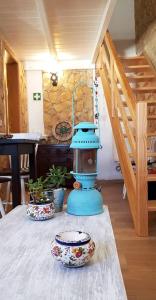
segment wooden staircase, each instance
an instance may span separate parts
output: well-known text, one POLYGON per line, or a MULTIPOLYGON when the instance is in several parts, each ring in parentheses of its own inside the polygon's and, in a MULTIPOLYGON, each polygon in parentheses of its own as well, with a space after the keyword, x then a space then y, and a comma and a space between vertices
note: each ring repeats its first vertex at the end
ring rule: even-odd
POLYGON ((123 176, 127 191, 128 199, 136 233, 140 236, 148 236, 148 214, 152 211, 156 211, 156 200, 148 201, 148 181, 156 181, 156 174, 148 174, 147 162, 149 158, 154 157, 156 158, 156 152, 151 152, 149 147, 151 138, 156 137, 156 74, 144 56, 129 58, 119 58, 109 33, 107 32, 102 43, 96 63, 96 68, 100 75, 102 82, 107 105, 117 149, 123 176), (135 170, 132 165, 132 161, 135 162, 135 170))

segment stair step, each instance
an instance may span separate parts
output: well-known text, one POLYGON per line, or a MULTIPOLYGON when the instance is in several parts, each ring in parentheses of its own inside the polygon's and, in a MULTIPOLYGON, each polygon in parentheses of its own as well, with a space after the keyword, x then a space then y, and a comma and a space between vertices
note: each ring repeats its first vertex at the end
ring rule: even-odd
POLYGON ((149 70, 151 74, 153 74, 151 68, 151 66, 149 65, 133 65, 129 66, 125 66, 126 72, 144 72, 148 71, 149 73, 149 70))
POLYGON ((156 136, 156 132, 151 132, 147 133, 147 136, 149 137, 156 136))
POLYGON ((148 100, 148 98, 146 101, 149 107, 150 106, 156 105, 156 99, 150 100, 152 99, 148 100))
MULTIPOLYGON (((134 93, 139 94, 143 94, 156 93, 156 86, 154 87, 141 87, 135 88, 131 87, 134 93)), ((123 94, 123 91, 121 87, 119 86, 118 85, 118 89, 121 95, 123 94)))
POLYGON ((147 61, 145 57, 143 56, 135 56, 133 57, 120 57, 120 58, 123 63, 123 64, 127 65, 131 65, 142 64, 142 65, 147 64, 147 61))
POLYGON ((156 174, 148 174, 147 178, 149 182, 150 181, 151 182, 152 181, 156 181, 156 174))
MULTIPOLYGON (((133 121, 131 117, 132 116, 127 116, 128 121, 133 121)), ((122 116, 121 118, 120 116, 119 119, 122 123, 123 119, 122 116)))
POLYGON ((123 106, 126 107, 127 107, 127 105, 126 101, 122 101, 123 106))
POLYGON ((147 156, 150 157, 156 157, 156 152, 147 152, 147 156))
MULTIPOLYGON (((151 120, 156 120, 156 115, 150 115, 146 117, 148 118, 146 119, 151 120)), ((132 116, 127 116, 128 120, 129 121, 133 121, 131 117, 132 116)), ((122 116, 121 118, 120 116, 119 119, 122 123, 123 119, 122 116)))
POLYGON ((156 211, 156 200, 151 200, 149 201, 148 202, 148 211, 156 211))
POLYGON ((127 76, 128 80, 131 82, 149 82, 156 81, 156 77, 153 75, 141 75, 143 76, 139 75, 141 76, 133 75, 135 76, 130 75, 132 76, 127 76))
MULTIPOLYGON (((156 152, 147 152, 147 157, 156 157, 156 152)), ((129 156, 132 158, 135 156, 131 153, 129 153, 129 156)))
POLYGON ((139 94, 146 93, 156 93, 156 87, 139 87, 137 88, 132 88, 133 91, 138 94, 139 92, 139 94))
POLYGON ((156 119, 156 115, 149 115, 148 118, 148 120, 155 120, 156 119))
MULTIPOLYGON (((147 136, 149 137, 156 136, 156 132, 151 132, 147 133, 147 136)), ((127 134, 123 134, 124 137, 127 138, 127 134)))

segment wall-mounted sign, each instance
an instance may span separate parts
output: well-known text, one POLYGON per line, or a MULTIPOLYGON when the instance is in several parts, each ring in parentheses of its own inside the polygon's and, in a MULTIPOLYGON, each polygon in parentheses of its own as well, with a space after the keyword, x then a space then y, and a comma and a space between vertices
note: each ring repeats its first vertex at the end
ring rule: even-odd
POLYGON ((37 101, 41 100, 41 93, 36 92, 34 93, 33 94, 33 100, 37 101))

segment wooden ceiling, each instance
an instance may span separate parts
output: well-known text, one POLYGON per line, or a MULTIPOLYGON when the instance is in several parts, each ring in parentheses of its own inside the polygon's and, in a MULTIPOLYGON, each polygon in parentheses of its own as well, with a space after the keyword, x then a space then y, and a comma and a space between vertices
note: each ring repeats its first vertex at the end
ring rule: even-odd
POLYGON ((0 31, 9 43, 20 60, 25 61, 43 60, 48 58, 50 52, 54 58, 60 61, 81 60, 91 60, 93 55, 100 29, 103 22, 104 14, 107 4, 113 2, 117 2, 113 0, 45 0, 0 0, 0 31))

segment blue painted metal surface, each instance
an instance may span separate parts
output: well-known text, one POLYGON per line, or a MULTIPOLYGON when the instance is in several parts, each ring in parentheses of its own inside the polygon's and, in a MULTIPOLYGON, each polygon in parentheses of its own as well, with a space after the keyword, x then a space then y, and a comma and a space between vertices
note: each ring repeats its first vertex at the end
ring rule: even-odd
POLYGON ((99 214, 103 212, 103 199, 101 194, 98 190, 94 189, 82 190, 76 190, 74 189, 69 195, 68 199, 67 210, 68 213, 73 215, 82 216, 94 215, 99 214))
POLYGON ((76 132, 72 139, 72 144, 71 142, 70 148, 81 149, 96 149, 100 148, 99 138, 95 133, 95 129, 97 129, 97 126, 94 124, 90 122, 82 122, 80 123, 73 128, 77 131, 76 132))
MULTIPOLYGON (((75 189, 69 194, 67 202, 67 212, 70 214, 82 216, 99 214, 103 212, 103 199, 101 194, 95 187, 95 180, 98 172, 92 173, 77 173, 71 172, 76 180, 76 181, 80 183, 81 187, 79 190, 75 189)), ((95 124, 88 122, 82 122, 77 125, 73 128, 77 131, 76 132, 72 139, 72 143, 71 143, 70 147, 74 149, 79 149, 83 151, 90 149, 94 149, 98 150, 100 147, 99 139, 97 135, 96 137, 95 130, 97 128, 95 124)), ((78 170, 78 160, 76 156, 76 161, 75 163, 77 167, 76 170, 78 170)))

